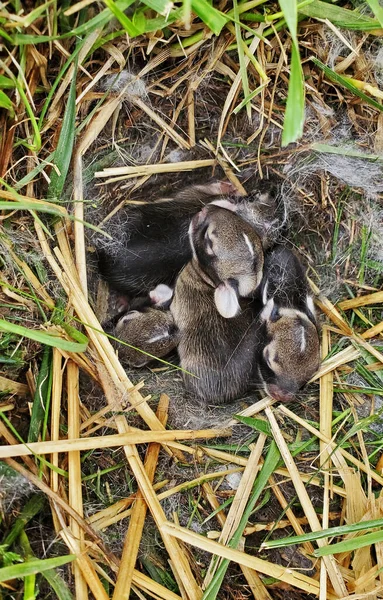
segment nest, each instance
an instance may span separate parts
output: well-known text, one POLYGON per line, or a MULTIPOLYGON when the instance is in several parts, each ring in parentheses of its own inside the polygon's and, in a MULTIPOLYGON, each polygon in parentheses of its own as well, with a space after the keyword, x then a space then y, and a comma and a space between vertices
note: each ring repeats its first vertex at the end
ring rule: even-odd
MULTIPOLYGON (((380 398, 383 394, 382 313, 382 117, 381 92, 382 64, 381 31, 372 16, 329 4, 324 15, 322 3, 316 0, 300 11, 299 45, 306 90, 305 125, 301 142, 281 148, 289 78, 291 39, 276 5, 265 3, 265 11, 245 10, 243 39, 230 21, 215 35, 198 16, 157 24, 157 29, 127 38, 112 17, 122 18, 114 2, 106 3, 108 20, 86 33, 85 24, 102 14, 97 3, 76 3, 58 18, 51 4, 20 15, 7 14, 5 30, 15 46, 0 63, 0 74, 14 83, 4 88, 12 101, 0 118, 1 141, 0 174, 2 178, 0 230, 1 305, 0 499, 1 503, 0 588, 5 598, 33 589, 32 597, 57 598, 160 598, 165 600, 240 599, 378 598, 382 596, 382 478, 380 398), (281 406, 255 392, 226 408, 201 406, 185 396, 176 363, 157 363, 143 370, 125 371, 101 325, 113 312, 113 299, 98 275, 94 250, 101 245, 111 252, 121 243, 131 204, 156 199, 184 186, 225 177, 243 193, 264 185, 277 187, 286 213, 285 237, 305 257, 322 324, 322 364, 313 381, 290 406, 281 406), (51 39, 57 25, 64 39, 51 39)), ((133 7, 124 26, 138 27, 133 7)), ((232 8, 223 1, 219 9, 227 14, 232 8)))

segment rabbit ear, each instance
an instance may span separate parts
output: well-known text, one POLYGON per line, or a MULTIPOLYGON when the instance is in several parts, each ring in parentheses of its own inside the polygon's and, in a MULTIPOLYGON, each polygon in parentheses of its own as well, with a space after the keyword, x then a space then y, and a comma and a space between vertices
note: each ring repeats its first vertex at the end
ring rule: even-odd
POLYGON ((154 290, 149 292, 149 296, 152 304, 157 307, 161 307, 168 308, 168 307, 173 296, 173 289, 167 285, 163 284, 158 284, 154 290))
POLYGON ((277 304, 276 306, 273 298, 270 298, 267 302, 260 315, 260 319, 263 321, 269 321, 274 322, 278 321, 281 317, 277 304))
POLYGON ((308 312, 308 316, 311 321, 314 325, 317 325, 315 313, 315 307, 313 299, 310 295, 307 295, 306 300, 306 305, 308 312))
POLYGON ((262 296, 262 301, 264 306, 266 306, 267 302, 268 302, 268 298, 267 294, 268 290, 268 281, 267 279, 264 283, 263 287, 262 296))
POLYGON ((238 300, 238 291, 229 281, 225 281, 218 286, 215 291, 214 296, 215 304, 218 311, 221 316, 225 318, 233 318, 238 314, 240 310, 240 306, 238 300))
POLYGON ((237 212, 237 206, 231 202, 227 200, 215 200, 210 203, 211 204, 220 207, 224 208, 233 212, 237 212))
POLYGON ((274 309, 274 300, 275 299, 271 298, 268 300, 266 300, 265 306, 260 315, 261 321, 265 321, 269 320, 271 316, 274 309))

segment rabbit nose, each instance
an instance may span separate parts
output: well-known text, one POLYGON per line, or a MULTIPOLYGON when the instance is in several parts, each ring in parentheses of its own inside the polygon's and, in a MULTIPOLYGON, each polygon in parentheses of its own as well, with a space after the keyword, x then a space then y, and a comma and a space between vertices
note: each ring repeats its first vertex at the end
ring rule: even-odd
POLYGON ((270 396, 280 402, 288 402, 294 399, 294 394, 291 392, 284 390, 280 389, 277 385, 273 384, 269 384, 268 386, 267 384, 267 391, 270 396))

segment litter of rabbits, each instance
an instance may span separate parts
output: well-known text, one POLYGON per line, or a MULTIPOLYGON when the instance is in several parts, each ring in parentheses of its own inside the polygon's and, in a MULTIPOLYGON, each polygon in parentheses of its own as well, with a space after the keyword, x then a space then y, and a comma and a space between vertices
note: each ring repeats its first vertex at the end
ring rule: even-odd
MULTIPOLYGON (((41 560, 75 556, 73 563, 55 566, 56 580, 39 570, 36 581, 16 575, 0 588, 5 597, 21 596, 30 585, 45 599, 125 598, 200 599, 310 600, 314 598, 379 598, 381 594, 383 496, 381 418, 383 346, 382 173, 382 119, 378 109, 328 77, 310 60, 313 53, 325 64, 373 87, 380 81, 381 39, 374 33, 353 31, 342 40, 322 21, 311 18, 300 23, 301 54, 306 86, 306 120, 302 141, 281 149, 281 135, 288 85, 289 34, 277 28, 263 40, 250 38, 249 89, 259 90, 240 111, 235 110, 244 99, 238 77, 234 28, 213 39, 203 38, 198 19, 185 31, 174 22, 170 42, 154 31, 144 37, 89 37, 80 51, 77 74, 71 62, 42 118, 42 149, 34 148, 36 131, 15 99, 16 122, 1 141, 0 173, 9 187, 3 191, 0 221, 1 314, 0 485, 1 518, 0 569, 27 565, 33 556, 41 560), (264 243, 265 260, 279 245, 293 251, 307 268, 307 284, 297 268, 303 291, 292 307, 300 312, 298 346, 305 349, 314 326, 307 296, 315 300, 321 347, 321 364, 314 375, 315 359, 304 377, 311 380, 288 405, 266 396, 263 383, 248 389, 241 373, 240 390, 232 402, 205 401, 185 388, 185 376, 174 353, 173 322, 163 308, 161 326, 148 339, 166 344, 160 361, 142 362, 128 327, 140 330, 141 306, 110 334, 125 341, 126 361, 136 368, 123 365, 124 350, 101 327, 116 315, 120 300, 99 275, 97 256, 100 248, 117 262, 129 239, 129 225, 149 206, 196 186, 224 181, 239 197, 237 206, 263 206, 262 219, 254 218, 264 243), (72 165, 57 201, 51 202, 55 182, 54 153, 71 110, 77 129, 72 165), (177 55, 174 41, 199 39, 177 55), (272 191, 272 209, 264 198, 272 191), (261 82, 263 70, 271 82, 261 82)), ((37 115, 71 47, 64 39, 25 45, 25 57, 16 46, 12 58, 19 58, 37 115)), ((220 292, 219 310, 232 314, 248 297, 237 294, 230 275, 220 292)), ((271 284, 263 283, 265 319, 280 327, 292 306, 275 307, 270 300, 271 284)), ((281 359, 274 345, 263 356, 266 368, 281 359)), ((27 29, 34 34, 50 13, 50 6, 27 29)), ((289 274, 281 256, 274 284, 289 274)), ((279 373, 288 378, 298 366, 291 362, 279 373)), ((25 16, 20 15, 13 29, 24 30, 25 16)), ((243 249, 258 253, 249 236, 243 249)), ((185 231, 185 262, 192 259, 185 231)), ((219 348, 211 347, 208 357, 216 360, 219 348)), ((171 200, 162 211, 167 224, 171 200)), ((142 312, 150 317, 153 305, 142 312)))

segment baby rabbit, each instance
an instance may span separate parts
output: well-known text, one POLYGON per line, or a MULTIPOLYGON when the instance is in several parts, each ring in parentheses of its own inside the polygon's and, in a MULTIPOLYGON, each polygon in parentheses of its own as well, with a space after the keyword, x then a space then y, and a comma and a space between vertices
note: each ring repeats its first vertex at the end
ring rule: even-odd
POLYGON ((100 272, 112 289, 132 297, 145 295, 159 283, 172 285, 183 266, 193 257, 188 239, 188 228, 192 217, 204 206, 219 196, 229 196, 231 203, 236 205, 238 214, 245 220, 249 222, 262 239, 265 249, 274 241, 284 219, 280 214, 280 206, 272 192, 272 186, 268 185, 266 191, 261 187, 248 196, 240 197, 232 184, 227 182, 218 182, 209 184, 192 186, 176 194, 173 199, 164 199, 132 208, 128 213, 127 242, 121 246, 116 255, 110 254, 104 250, 98 250, 100 272))
POLYGON ((178 332, 174 322, 172 314, 167 310, 163 310, 151 307, 140 310, 133 310, 128 312, 118 320, 114 332, 115 336, 130 345, 118 344, 118 351, 121 362, 133 367, 142 367, 156 358, 160 358, 169 354, 178 345, 178 332))
POLYGON ((218 200, 218 206, 213 203, 206 206, 191 221, 189 232, 193 258, 181 272, 177 279, 170 309, 179 332, 178 350, 181 367, 190 373, 183 373, 185 388, 207 402, 220 403, 236 399, 248 389, 252 376, 255 348, 254 320, 251 296, 262 280, 263 256, 261 240, 253 228, 235 213, 236 207, 227 202, 223 208, 218 200))
POLYGON ((161 283, 172 284, 181 269, 192 256, 188 239, 188 229, 192 216, 215 197, 229 194, 234 195, 236 191, 232 184, 227 182, 217 182, 209 184, 192 186, 178 193, 172 198, 165 198, 158 201, 135 207, 129 211, 128 236, 126 244, 115 256, 102 249, 98 249, 99 267, 100 273, 114 290, 130 296, 144 295, 161 283))
POLYGON ((268 394, 278 400, 284 402, 293 399, 295 393, 313 376, 319 365, 320 353, 319 337, 316 323, 313 299, 310 295, 304 269, 298 257, 286 247, 278 246, 265 254, 264 275, 261 288, 264 308, 260 313, 258 334, 259 341, 257 357, 258 373, 268 394))

